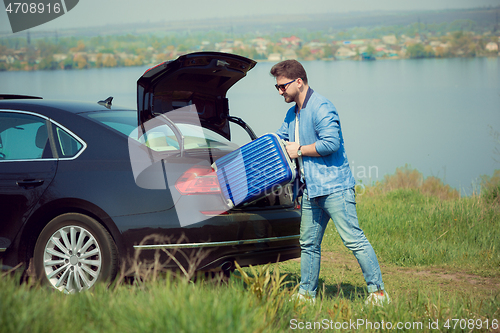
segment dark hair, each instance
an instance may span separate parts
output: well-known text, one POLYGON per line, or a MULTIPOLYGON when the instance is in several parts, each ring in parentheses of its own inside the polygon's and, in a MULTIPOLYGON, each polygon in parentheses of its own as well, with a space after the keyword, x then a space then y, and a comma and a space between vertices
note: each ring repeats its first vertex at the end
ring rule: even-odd
POLYGON ((282 76, 286 77, 290 79, 294 79, 301 78, 306 84, 308 83, 307 79, 307 75, 305 70, 303 66, 296 60, 285 60, 274 65, 270 70, 270 74, 276 78, 282 76))

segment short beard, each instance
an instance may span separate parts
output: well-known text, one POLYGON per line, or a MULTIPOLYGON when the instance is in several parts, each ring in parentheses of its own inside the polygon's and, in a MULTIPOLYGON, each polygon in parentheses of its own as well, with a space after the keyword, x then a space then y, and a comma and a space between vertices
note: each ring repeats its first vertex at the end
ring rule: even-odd
POLYGON ((290 103, 294 102, 295 99, 291 96, 287 94, 287 95, 284 96, 285 101, 286 103, 290 103))

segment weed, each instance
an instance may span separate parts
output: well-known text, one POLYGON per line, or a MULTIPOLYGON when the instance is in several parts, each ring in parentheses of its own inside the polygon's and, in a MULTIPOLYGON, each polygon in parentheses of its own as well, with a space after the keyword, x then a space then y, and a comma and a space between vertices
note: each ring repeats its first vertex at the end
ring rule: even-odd
POLYGON ((459 192, 448 185, 443 183, 441 179, 432 176, 424 179, 422 173, 406 164, 404 167, 397 168, 395 175, 385 175, 383 181, 377 183, 373 186, 368 186, 367 191, 370 194, 382 194, 401 189, 408 190, 416 190, 426 195, 436 197, 442 200, 458 199, 460 196, 459 192))
POLYGON ((496 169, 492 177, 485 175, 481 176, 481 195, 487 202, 494 203, 500 206, 500 169, 496 169))

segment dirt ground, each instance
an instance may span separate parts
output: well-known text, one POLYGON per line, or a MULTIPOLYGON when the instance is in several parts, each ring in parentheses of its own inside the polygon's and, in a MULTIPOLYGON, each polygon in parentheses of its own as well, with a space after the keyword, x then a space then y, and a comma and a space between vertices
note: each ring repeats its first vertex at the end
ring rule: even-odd
MULTIPOLYGON (((392 265, 386 265, 380 264, 386 289, 389 291, 391 285, 409 285, 428 286, 429 289, 438 289, 445 293, 459 291, 473 291, 484 296, 500 294, 500 273, 492 274, 496 276, 489 277, 472 274, 469 272, 464 272, 452 267, 439 267, 435 266, 419 267, 400 267, 392 265)), ((331 271, 337 276, 332 278, 340 284, 346 275, 353 276, 357 279, 363 279, 361 270, 354 256, 349 252, 342 249, 338 251, 322 251, 322 275, 327 275, 324 271, 331 271)), ((295 262, 300 262, 300 259, 294 259, 295 262)))

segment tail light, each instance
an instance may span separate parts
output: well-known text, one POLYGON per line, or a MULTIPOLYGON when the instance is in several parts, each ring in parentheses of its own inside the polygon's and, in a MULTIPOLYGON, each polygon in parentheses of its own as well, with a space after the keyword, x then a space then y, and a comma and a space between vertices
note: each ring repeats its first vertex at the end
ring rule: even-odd
POLYGON ((214 211, 200 211, 202 214, 210 216, 227 215, 229 214, 228 211, 218 210, 214 211))
POLYGON ((197 165, 192 167, 185 172, 183 174, 176 182, 175 186, 178 191, 183 195, 208 194, 214 194, 221 193, 220 186, 217 177, 216 173, 211 167, 205 166, 201 166, 197 165))

